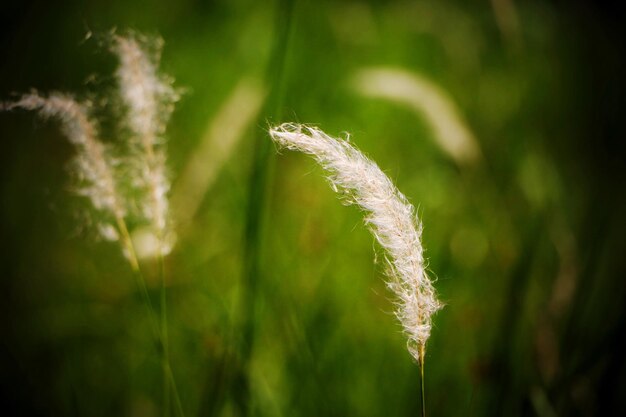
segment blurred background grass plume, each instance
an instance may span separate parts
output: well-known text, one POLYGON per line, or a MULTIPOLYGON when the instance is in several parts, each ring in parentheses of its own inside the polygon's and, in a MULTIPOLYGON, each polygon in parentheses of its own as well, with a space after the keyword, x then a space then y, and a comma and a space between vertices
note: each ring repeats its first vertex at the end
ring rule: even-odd
MULTIPOLYGON (((316 124, 335 137, 350 131, 353 142, 375 160, 417 208, 424 223, 424 246, 440 297, 448 305, 436 317, 427 355, 426 388, 428 415, 582 416, 626 414, 626 345, 625 96, 625 15, 611 3, 584 1, 342 1, 278 0, 274 2, 232 1, 28 1, 4 3, 0 9, 0 96, 4 100, 32 88, 73 92, 85 98, 109 97, 115 88, 115 60, 97 39, 113 27, 160 35, 165 41, 161 67, 186 89, 167 129, 172 207, 178 226, 178 244, 166 260, 170 357, 186 416, 414 416, 419 414, 419 371, 408 353, 384 283, 382 258, 357 209, 339 205, 314 162, 299 154, 278 154, 267 136, 268 125, 288 121, 316 124)), ((2 416, 161 416, 161 370, 149 323, 128 266, 115 246, 97 239, 86 201, 69 193, 66 166, 74 152, 54 122, 42 122, 29 112, 0 113, 0 226, 2 251, 0 372, 2 416)), ((160 287, 156 263, 144 259, 149 294, 158 301, 160 287)), ((113 102, 100 99, 98 120, 114 120, 118 112, 113 102)), ((121 140, 113 122, 101 126, 107 141, 121 140)), ((135 240, 150 254, 150 239, 137 230, 135 240)))

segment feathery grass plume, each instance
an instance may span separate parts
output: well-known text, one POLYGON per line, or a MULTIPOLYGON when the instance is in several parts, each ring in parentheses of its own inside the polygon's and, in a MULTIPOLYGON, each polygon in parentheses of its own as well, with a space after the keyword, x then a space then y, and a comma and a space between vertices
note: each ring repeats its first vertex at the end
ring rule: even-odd
POLYGON ((99 231, 106 240, 119 240, 119 235, 115 227, 119 227, 119 221, 124 218, 126 211, 123 201, 118 194, 112 162, 103 143, 98 138, 98 129, 95 121, 90 118, 91 102, 79 102, 69 94, 55 92, 45 97, 33 90, 31 93, 23 95, 19 100, 5 105, 5 109, 21 108, 26 110, 37 111, 43 118, 58 118, 62 123, 62 128, 69 141, 74 145, 77 151, 74 161, 74 172, 78 178, 79 184, 76 190, 77 194, 89 198, 95 209, 103 213, 118 224, 114 227, 109 224, 102 226, 99 231))
POLYGON ((170 117, 175 103, 179 98, 179 93, 172 87, 173 79, 158 72, 158 66, 163 42, 160 38, 154 40, 135 34, 125 36, 113 35, 112 51, 119 57, 119 65, 116 74, 118 81, 120 94, 127 108, 126 123, 131 132, 130 148, 133 155, 127 159, 133 172, 132 176, 136 184, 148 196, 139 203, 143 218, 153 227, 160 244, 160 255, 166 255, 171 249, 173 238, 169 229, 169 205, 167 195, 170 188, 170 181, 166 171, 165 141, 163 136, 166 124, 170 117))
POLYGON ((432 324, 431 316, 442 307, 435 295, 431 280, 427 276, 421 241, 421 224, 416 216, 414 208, 377 165, 346 140, 332 138, 317 128, 287 123, 270 129, 270 135, 275 142, 282 147, 311 155, 322 167, 330 173, 329 181, 335 191, 344 193, 347 202, 358 206, 366 212, 365 221, 375 237, 386 251, 389 268, 387 285, 398 298, 396 314, 401 323, 408 338, 408 350, 419 363, 423 365, 425 344, 430 334, 432 324))

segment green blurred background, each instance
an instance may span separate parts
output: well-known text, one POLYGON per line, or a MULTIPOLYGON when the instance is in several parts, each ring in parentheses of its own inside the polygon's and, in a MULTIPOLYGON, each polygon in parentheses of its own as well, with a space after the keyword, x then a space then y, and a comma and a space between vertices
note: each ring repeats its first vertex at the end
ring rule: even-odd
MULTIPOLYGON (((5 2, 0 8, 0 97, 35 89, 75 92, 79 97, 106 97, 114 93, 115 60, 99 40, 113 28, 160 35, 165 41, 161 66, 185 92, 168 127, 168 153, 174 194, 196 175, 210 179, 180 211, 193 204, 174 251, 166 260, 171 361, 185 416, 416 416, 420 414, 419 369, 409 355, 384 282, 383 254, 363 225, 358 209, 341 205, 312 160, 296 153, 276 153, 265 131, 271 124, 287 121, 313 123, 335 137, 345 133, 392 177, 402 192, 419 208, 429 266, 445 308, 436 316, 426 360, 426 403, 429 416, 605 416, 626 414, 625 139, 625 15, 613 4, 578 1, 266 1, 68 1, 5 2), (371 67, 400 83, 400 93, 372 93, 374 79, 361 76, 371 67), (445 145, 449 133, 463 132, 460 144, 445 145), (437 123, 452 130, 438 135, 437 123), (453 151, 469 147, 471 156, 453 151), (445 101, 451 113, 434 104, 445 101)), ((71 193, 66 165, 74 152, 54 122, 43 122, 25 111, 0 114, 1 277, 0 284, 0 414, 8 416, 162 416, 160 361, 142 302, 118 245, 98 240, 87 202, 71 193)), ((150 293, 158 307, 159 286, 152 261, 143 261, 150 293)), ((105 134, 116 115, 115 106, 99 101, 105 134)))

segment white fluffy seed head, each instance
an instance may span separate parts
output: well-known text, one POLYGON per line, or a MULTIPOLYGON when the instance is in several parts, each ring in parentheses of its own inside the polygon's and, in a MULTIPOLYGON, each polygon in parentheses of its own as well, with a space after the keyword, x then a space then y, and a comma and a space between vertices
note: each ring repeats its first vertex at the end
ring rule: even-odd
POLYGON ((127 120, 128 126, 133 132, 144 147, 155 146, 160 143, 162 135, 173 110, 175 102, 179 100, 179 93, 173 86, 173 78, 160 73, 158 69, 163 42, 161 38, 152 39, 136 34, 131 34, 127 36, 114 35, 113 39, 112 50, 119 60, 119 65, 116 72, 119 84, 121 96, 128 109, 127 120))
MULTIPOLYGON (((75 147, 77 152, 72 167, 74 173, 78 179, 79 185, 76 189, 77 194, 87 197, 96 209, 110 216, 113 220, 124 217, 126 210, 118 194, 111 162, 105 147, 98 139, 98 130, 96 124, 90 117, 90 102, 79 102, 70 95, 61 93, 53 93, 45 97, 34 91, 24 95, 18 100, 4 106, 5 109, 20 108, 38 112, 42 117, 59 119, 62 123, 63 132, 75 147)), ((102 236, 111 240, 111 233, 102 236)))
MULTIPOLYGON (((153 40, 137 35, 132 34, 127 36, 113 36, 112 51, 118 56, 119 64, 116 74, 118 80, 120 95, 127 109, 126 123, 131 133, 131 156, 128 161, 135 185, 144 191, 145 196, 139 203, 143 217, 152 225, 157 236, 164 240, 171 232, 169 228, 169 205, 167 197, 170 189, 170 183, 166 167, 164 131, 179 95, 177 90, 172 87, 173 81, 170 77, 161 74, 158 70, 162 40, 153 40)), ((168 245, 163 241, 162 247, 165 252, 168 245)))
POLYGON ((275 142, 282 147, 311 155, 330 175, 329 180, 334 191, 342 191, 350 204, 355 204, 365 211, 365 222, 386 252, 389 268, 387 285, 396 296, 397 309, 396 314, 403 327, 408 339, 408 348, 412 356, 418 361, 422 361, 426 342, 430 335, 432 324, 432 315, 442 307, 441 303, 437 300, 432 283, 427 274, 421 241, 421 224, 415 213, 415 209, 378 166, 346 140, 332 138, 317 128, 295 124, 284 124, 270 129, 270 135, 275 142))

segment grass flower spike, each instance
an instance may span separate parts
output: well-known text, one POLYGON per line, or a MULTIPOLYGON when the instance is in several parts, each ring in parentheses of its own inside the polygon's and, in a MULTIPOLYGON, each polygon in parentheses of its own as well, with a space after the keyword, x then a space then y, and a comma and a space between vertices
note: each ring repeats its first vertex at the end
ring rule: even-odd
POLYGON ((116 75, 118 80, 120 94, 127 108, 126 124, 131 133, 130 147, 133 156, 128 159, 133 172, 132 176, 139 187, 148 197, 141 200, 139 205, 144 219, 150 223, 161 245, 162 255, 167 254, 171 248, 166 242, 169 232, 169 204, 167 196, 170 188, 170 182, 166 172, 164 142, 163 136, 166 124, 180 95, 172 86, 173 79, 158 73, 158 65, 162 43, 160 39, 152 41, 153 53, 148 52, 148 41, 136 35, 123 36, 114 36, 112 49, 119 59, 119 64, 116 75))
POLYGON ((335 139, 316 128, 294 124, 284 124, 269 130, 271 137, 279 146, 292 150, 296 150, 311 155, 326 170, 330 173, 329 181, 335 191, 344 193, 347 203, 358 205, 366 213, 365 221, 375 237, 387 253, 389 279, 387 285, 397 297, 397 309, 396 314, 401 323, 408 338, 407 344, 410 354, 422 365, 426 342, 430 335, 432 325, 431 316, 442 307, 436 298, 432 283, 426 273, 421 238, 421 225, 415 213, 415 209, 376 164, 370 160, 347 140, 335 139))
MULTIPOLYGON (((45 97, 34 91, 28 94, 23 95, 20 99, 5 106, 5 109, 21 108, 26 110, 37 111, 42 117, 59 119, 62 123, 63 130, 68 139, 75 147, 77 151, 74 161, 74 171, 80 183, 77 189, 77 193, 90 199, 95 209, 109 217, 117 223, 125 216, 126 210, 118 193, 111 161, 102 142, 98 138, 98 130, 95 122, 90 117, 90 102, 83 103, 76 101, 71 95, 60 93, 53 93, 45 97)), ((117 240, 119 236, 115 228, 109 224, 100 228, 102 236, 109 240, 117 240)))

